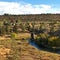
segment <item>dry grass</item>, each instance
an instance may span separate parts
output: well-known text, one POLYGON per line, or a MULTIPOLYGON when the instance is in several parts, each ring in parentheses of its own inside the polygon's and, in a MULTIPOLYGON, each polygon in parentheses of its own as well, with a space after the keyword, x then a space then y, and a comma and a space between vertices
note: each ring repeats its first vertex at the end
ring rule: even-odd
POLYGON ((30 38, 30 33, 21 33, 17 34, 17 39, 21 39, 24 38, 25 39, 30 38))
POLYGON ((7 38, 4 36, 0 36, 0 40, 6 40, 11 38, 7 38))
MULTIPOLYGON (((19 49, 18 53, 21 53, 19 55, 20 60, 60 60, 60 54, 52 53, 51 52, 47 52, 47 51, 39 50, 33 46, 29 45, 29 43, 27 41, 24 41, 24 40, 23 41, 21 40, 18 41, 20 44, 15 45, 18 47, 16 49, 18 50, 19 49)), ((0 60, 4 60, 4 59, 6 60, 5 56, 6 57, 6 54, 9 54, 10 53, 10 51, 12 49, 6 48, 4 47, 5 44, 4 45, 2 44, 0 45, 0 57, 1 59, 0 60), (4 59, 2 59, 4 57, 4 59)), ((30 34, 29 33, 21 33, 17 35, 18 38, 27 38, 30 37, 30 34)), ((11 41, 10 40, 5 40, 7 38, 3 39, 4 37, 0 37, 2 40, 4 40, 4 42, 6 42, 6 45, 8 45, 9 46, 11 44, 11 41)), ((17 41, 15 40, 15 41, 17 41)), ((17 42, 16 42, 17 43, 17 42)), ((12 52, 13 53, 13 52, 12 52)))
POLYGON ((6 60, 6 57, 5 57, 0 54, 0 60, 6 60))
POLYGON ((9 54, 10 50, 11 49, 5 48, 0 48, 0 54, 2 55, 9 54))

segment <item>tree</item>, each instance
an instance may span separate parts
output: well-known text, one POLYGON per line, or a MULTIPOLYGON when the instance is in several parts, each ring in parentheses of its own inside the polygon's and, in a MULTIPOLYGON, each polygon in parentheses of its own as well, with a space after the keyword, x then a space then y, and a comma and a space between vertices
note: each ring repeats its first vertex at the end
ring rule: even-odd
POLYGON ((17 33, 18 31, 18 26, 15 24, 13 28, 13 32, 17 33))
POLYGON ((1 29, 1 34, 4 35, 6 34, 5 26, 2 26, 1 29))
POLYGON ((23 23, 22 24, 21 22, 20 27, 22 30, 23 33, 25 31, 25 27, 23 23))

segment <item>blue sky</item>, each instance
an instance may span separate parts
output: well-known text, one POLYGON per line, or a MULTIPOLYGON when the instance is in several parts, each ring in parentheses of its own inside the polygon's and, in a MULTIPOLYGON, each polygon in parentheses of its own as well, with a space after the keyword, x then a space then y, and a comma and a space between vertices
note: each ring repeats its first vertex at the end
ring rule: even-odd
POLYGON ((60 0, 0 0, 0 1, 9 2, 20 2, 21 1, 26 3, 35 4, 51 4, 55 5, 53 4, 60 5, 60 0))
POLYGON ((20 2, 21 1, 33 4, 60 4, 60 0, 0 0, 0 1, 9 2, 20 2))
POLYGON ((8 13, 11 14, 35 14, 48 13, 60 13, 60 0, 0 0, 0 14, 8 13))

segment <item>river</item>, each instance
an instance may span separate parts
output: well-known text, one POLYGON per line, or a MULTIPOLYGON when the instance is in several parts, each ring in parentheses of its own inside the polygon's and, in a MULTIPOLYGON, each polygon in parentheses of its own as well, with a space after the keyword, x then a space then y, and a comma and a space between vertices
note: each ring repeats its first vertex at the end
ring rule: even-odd
POLYGON ((40 50, 43 50, 51 52, 60 54, 60 49, 59 51, 55 51, 55 52, 51 50, 49 50, 46 48, 41 47, 37 45, 33 40, 32 42, 29 38, 28 42, 29 40, 29 44, 35 47, 40 50))

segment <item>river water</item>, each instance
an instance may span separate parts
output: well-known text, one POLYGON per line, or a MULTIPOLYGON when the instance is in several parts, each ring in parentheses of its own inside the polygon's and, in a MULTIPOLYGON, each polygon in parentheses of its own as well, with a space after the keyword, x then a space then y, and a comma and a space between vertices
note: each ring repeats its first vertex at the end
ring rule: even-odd
MULTIPOLYGON (((29 44, 35 47, 40 50, 45 50, 45 51, 49 50, 38 46, 33 40, 32 42, 29 38, 28 42, 29 40, 29 44)), ((53 52, 59 54, 60 54, 60 51, 55 51, 57 52, 53 52)), ((54 51, 50 51, 48 52, 52 52, 54 51)))
POLYGON ((40 49, 40 47, 33 41, 29 40, 29 44, 37 48, 38 49, 40 49))

